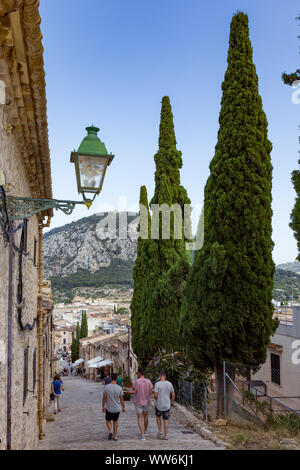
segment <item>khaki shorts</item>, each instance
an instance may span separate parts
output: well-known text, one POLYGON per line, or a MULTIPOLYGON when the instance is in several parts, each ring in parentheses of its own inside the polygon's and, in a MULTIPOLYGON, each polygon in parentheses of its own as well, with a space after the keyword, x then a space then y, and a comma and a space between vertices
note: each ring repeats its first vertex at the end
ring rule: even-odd
POLYGON ((145 413, 149 414, 148 413, 149 409, 149 405, 145 405, 147 406, 135 406, 136 412, 139 415, 145 413))

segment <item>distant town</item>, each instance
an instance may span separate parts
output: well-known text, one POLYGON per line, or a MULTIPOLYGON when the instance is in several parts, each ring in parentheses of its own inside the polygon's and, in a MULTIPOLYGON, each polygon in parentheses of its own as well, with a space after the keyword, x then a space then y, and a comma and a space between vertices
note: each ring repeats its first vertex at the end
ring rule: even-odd
POLYGON ((101 378, 112 370, 119 370, 124 375, 133 379, 136 373, 137 363, 136 357, 132 350, 130 331, 131 327, 130 314, 130 303, 133 289, 116 288, 106 287, 101 290, 107 297, 95 298, 93 290, 87 288, 85 296, 76 294, 71 304, 59 303, 55 305, 53 314, 55 335, 54 340, 54 353, 56 360, 56 371, 66 373, 72 373, 92 379, 101 378), (72 361, 72 342, 76 335, 77 325, 81 325, 83 314, 87 318, 87 336, 80 339, 76 361, 72 361), (93 291, 93 297, 89 296, 93 291))

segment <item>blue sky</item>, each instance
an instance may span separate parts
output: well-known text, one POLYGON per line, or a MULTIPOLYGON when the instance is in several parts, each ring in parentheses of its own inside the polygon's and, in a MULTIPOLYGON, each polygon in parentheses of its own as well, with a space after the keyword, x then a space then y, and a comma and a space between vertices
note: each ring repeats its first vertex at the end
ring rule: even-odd
POLYGON ((116 155, 107 173, 102 193, 89 211, 84 207, 77 207, 71 217, 55 211, 52 228, 108 208, 124 208, 125 199, 130 210, 138 203, 140 185, 146 184, 150 198, 154 188, 154 155, 157 149, 161 97, 169 94, 172 104, 178 148, 183 152, 182 181, 195 207, 202 205, 204 188, 209 172, 209 163, 214 154, 217 136, 222 84, 226 67, 230 22, 233 14, 239 10, 248 14, 251 39, 259 81, 260 92, 269 124, 269 138, 273 144, 272 158, 273 168, 273 221, 274 259, 276 263, 293 260, 297 254, 296 245, 289 223, 295 195, 290 178, 291 171, 297 167, 300 104, 292 103, 293 89, 282 84, 281 73, 294 71, 299 66, 298 35, 300 31, 295 18, 299 12, 299 2, 295 0, 234 0, 207 2, 196 0, 109 0, 40 0, 47 88, 48 117, 54 197, 60 199, 78 199, 74 170, 69 162, 70 152, 79 145, 86 133, 84 128, 92 123, 101 129, 100 136, 109 151, 116 155), (118 205, 121 196, 123 205, 118 205))

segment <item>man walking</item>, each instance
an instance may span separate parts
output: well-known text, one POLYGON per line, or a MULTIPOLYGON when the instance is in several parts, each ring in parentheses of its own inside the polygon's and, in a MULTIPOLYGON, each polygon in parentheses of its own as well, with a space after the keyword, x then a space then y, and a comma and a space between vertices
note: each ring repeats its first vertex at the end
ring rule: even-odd
POLYGON ((54 396, 54 413, 55 415, 57 411, 59 412, 61 411, 60 404, 61 390, 63 390, 64 392, 63 383, 59 375, 55 375, 54 379, 52 383, 51 390, 52 388, 52 393, 54 396))
POLYGON ((160 381, 155 384, 154 391, 154 396, 156 400, 156 405, 155 409, 156 419, 159 431, 158 436, 159 438, 163 437, 166 441, 168 438, 168 421, 170 413, 170 409, 173 404, 175 400, 175 394, 173 386, 170 382, 166 380, 166 373, 162 371, 160 374, 160 381), (162 433, 162 429, 161 416, 163 417, 164 429, 164 434, 162 433))
POLYGON ((108 440, 112 440, 117 441, 118 439, 117 435, 118 427, 118 421, 119 415, 121 411, 125 412, 125 408, 123 396, 123 391, 121 387, 117 383, 117 374, 113 373, 111 376, 111 383, 106 385, 103 393, 102 406, 102 411, 106 413, 105 417, 108 430, 109 431, 108 440), (113 423, 113 434, 112 431, 112 421, 113 423))
POLYGON ((120 373, 118 373, 117 384, 118 385, 122 388, 123 388, 124 384, 124 380, 120 373))
POLYGON ((103 383, 105 386, 111 383, 111 379, 109 375, 107 374, 104 375, 104 379, 103 383))
POLYGON ((134 384, 133 391, 127 392, 135 395, 134 402, 137 414, 138 424, 141 434, 141 440, 145 440, 145 434, 147 433, 148 425, 148 412, 149 408, 150 398, 153 388, 151 381, 144 376, 144 371, 141 367, 138 370, 138 378, 134 384))

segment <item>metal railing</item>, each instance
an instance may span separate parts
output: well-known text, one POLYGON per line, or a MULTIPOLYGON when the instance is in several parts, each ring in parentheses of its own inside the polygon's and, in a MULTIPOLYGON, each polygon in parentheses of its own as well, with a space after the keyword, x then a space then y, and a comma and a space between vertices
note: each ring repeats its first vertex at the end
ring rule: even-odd
POLYGON ((204 384, 200 384, 194 383, 185 379, 178 379, 177 389, 176 400, 179 404, 189 408, 193 408, 197 411, 201 411, 205 420, 208 421, 207 404, 207 386, 204 384))
MULTIPOLYGON (((266 417, 261 411, 261 409, 258 405, 263 403, 270 413, 291 413, 300 416, 300 400, 300 396, 274 396, 267 394, 266 380, 263 376, 256 377, 256 380, 251 380, 251 371, 257 374, 255 367, 247 364, 231 363, 223 361, 224 392, 225 416, 226 414, 226 401, 228 390, 228 384, 231 383, 234 389, 233 398, 235 402, 257 418, 264 424, 266 417), (289 406, 283 401, 292 400, 299 403, 296 408, 289 406), (254 399, 256 400, 249 400, 249 392, 254 399)), ((271 375, 271 381, 277 385, 280 380, 280 371, 272 368, 271 375)))

